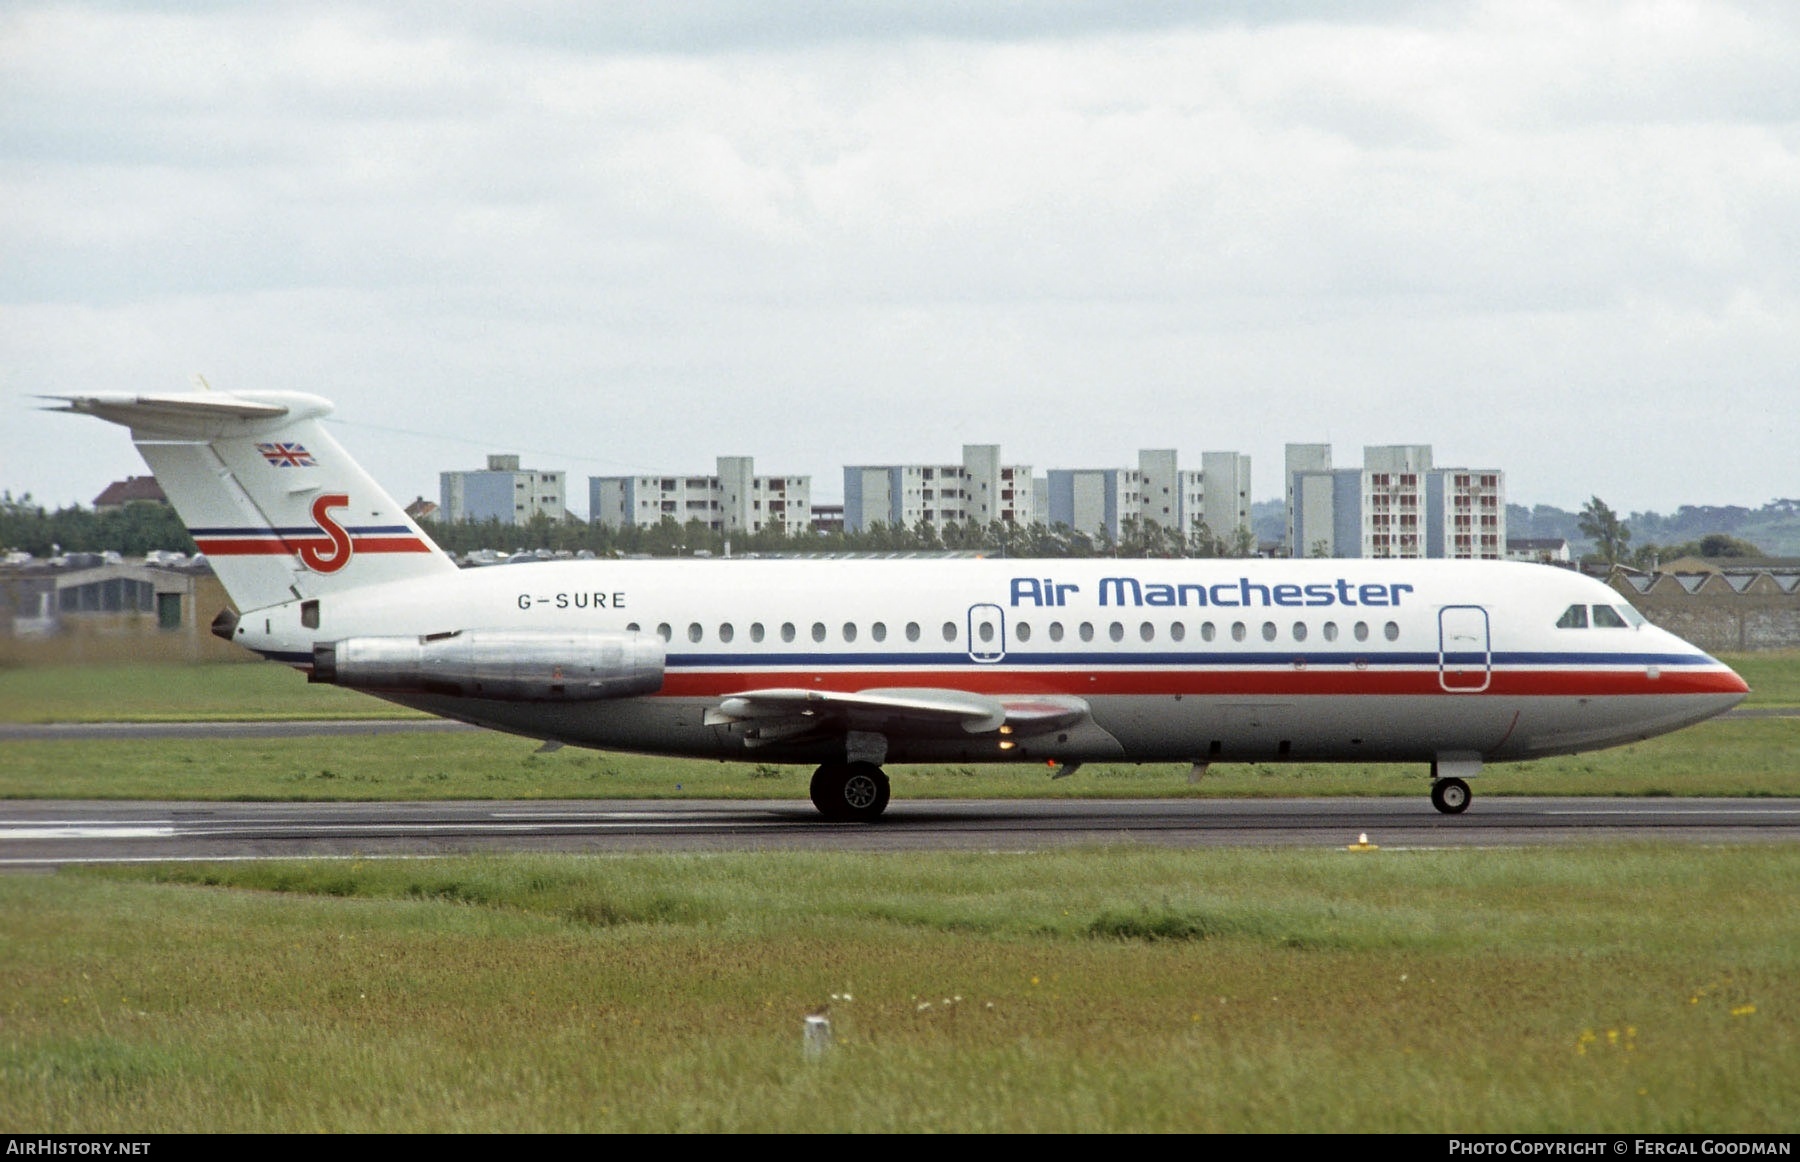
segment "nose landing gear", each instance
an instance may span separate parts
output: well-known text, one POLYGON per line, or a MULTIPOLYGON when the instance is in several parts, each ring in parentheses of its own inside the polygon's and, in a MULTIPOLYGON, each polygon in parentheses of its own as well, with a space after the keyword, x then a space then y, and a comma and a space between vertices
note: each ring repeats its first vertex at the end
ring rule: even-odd
POLYGON ((1469 785, 1460 778, 1444 778, 1435 780, 1432 785, 1430 794, 1432 804, 1439 812, 1447 814, 1459 814, 1466 810, 1472 797, 1469 785))

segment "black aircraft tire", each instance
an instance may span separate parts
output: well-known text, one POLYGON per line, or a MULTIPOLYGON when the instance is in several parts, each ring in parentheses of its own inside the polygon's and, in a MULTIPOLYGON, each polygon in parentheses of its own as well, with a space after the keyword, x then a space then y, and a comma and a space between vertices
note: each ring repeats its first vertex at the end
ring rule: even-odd
POLYGON ((826 818, 838 818, 837 806, 842 800, 848 773, 847 763, 827 763, 818 767, 811 779, 809 792, 812 803, 826 818))
POLYGON ((1466 782, 1457 778, 1448 778, 1435 781, 1431 789, 1431 800, 1433 805, 1441 814, 1460 814, 1466 810, 1472 798, 1472 794, 1466 782))
POLYGON ((888 777, 877 765, 865 762, 823 764, 814 774, 810 789, 811 801, 826 818, 839 821, 872 822, 881 816, 889 802, 891 789, 888 777))
POLYGON ((866 762, 854 762, 847 765, 844 781, 839 792, 838 803, 845 814, 841 817, 862 822, 872 822, 881 816, 889 803, 891 791, 889 779, 877 765, 866 762))

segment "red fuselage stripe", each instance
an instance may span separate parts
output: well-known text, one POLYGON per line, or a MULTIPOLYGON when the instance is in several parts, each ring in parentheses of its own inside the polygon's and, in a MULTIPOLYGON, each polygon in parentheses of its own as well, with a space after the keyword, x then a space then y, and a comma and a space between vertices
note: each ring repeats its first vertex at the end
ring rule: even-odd
POLYGON ((875 687, 953 688, 992 695, 1160 696, 1479 695, 1508 697, 1739 694, 1746 689, 1735 674, 1720 671, 1670 672, 1652 680, 1642 669, 1619 671, 1493 671, 1484 690, 1470 691, 1444 687, 1438 670, 1361 670, 1323 667, 1283 670, 1244 670, 1204 669, 1136 671, 1111 669, 1086 672, 972 668, 956 672, 869 670, 718 672, 669 671, 661 694, 678 697, 717 697, 759 689, 794 688, 850 693, 875 687))
MULTIPOLYGON (((267 555, 296 555, 301 545, 312 544, 323 550, 332 547, 329 538, 270 538, 196 539, 200 551, 210 556, 267 555)), ((415 537, 378 537, 353 537, 352 548, 355 553, 423 553, 431 551, 428 544, 415 537)))

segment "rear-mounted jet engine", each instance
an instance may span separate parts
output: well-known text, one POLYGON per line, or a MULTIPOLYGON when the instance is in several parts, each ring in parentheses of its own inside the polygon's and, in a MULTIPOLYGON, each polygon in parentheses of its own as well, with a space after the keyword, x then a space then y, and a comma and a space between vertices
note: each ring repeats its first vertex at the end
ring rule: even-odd
POLYGON ((311 681, 373 692, 412 692, 493 700, 535 702, 579 702, 653 694, 663 685, 665 654, 662 641, 653 635, 594 631, 545 632, 496 630, 455 632, 422 636, 365 636, 315 644, 311 681))

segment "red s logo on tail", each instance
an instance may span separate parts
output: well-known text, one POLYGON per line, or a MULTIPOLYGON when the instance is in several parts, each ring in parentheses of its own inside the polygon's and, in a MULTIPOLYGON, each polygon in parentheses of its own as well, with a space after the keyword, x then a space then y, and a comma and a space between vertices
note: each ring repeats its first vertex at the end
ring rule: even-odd
POLYGON ((320 495, 311 505, 311 515, 329 539, 328 546, 312 539, 297 545, 297 554, 305 566, 318 573, 325 574, 335 573, 347 565, 353 554, 351 537, 345 529, 328 515, 330 509, 349 507, 348 494, 335 493, 320 495))

